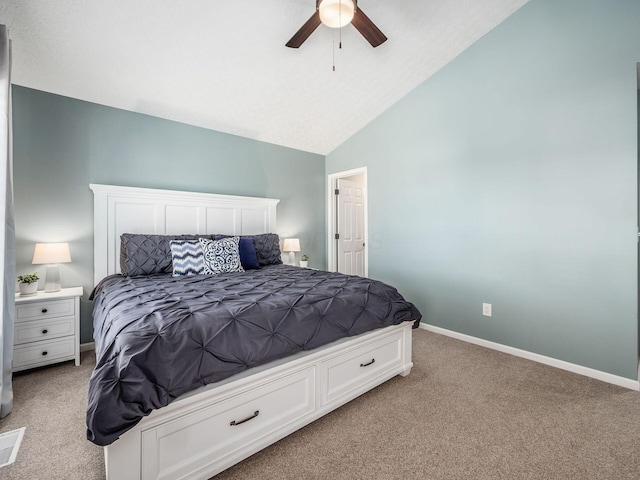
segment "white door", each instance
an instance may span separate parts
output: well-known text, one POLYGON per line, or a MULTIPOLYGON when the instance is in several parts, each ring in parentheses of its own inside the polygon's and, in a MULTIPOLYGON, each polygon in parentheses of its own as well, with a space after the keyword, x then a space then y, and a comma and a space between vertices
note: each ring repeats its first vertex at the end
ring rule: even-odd
POLYGON ((343 274, 364 276, 364 189, 361 183, 345 179, 337 179, 337 253, 337 271, 343 274))

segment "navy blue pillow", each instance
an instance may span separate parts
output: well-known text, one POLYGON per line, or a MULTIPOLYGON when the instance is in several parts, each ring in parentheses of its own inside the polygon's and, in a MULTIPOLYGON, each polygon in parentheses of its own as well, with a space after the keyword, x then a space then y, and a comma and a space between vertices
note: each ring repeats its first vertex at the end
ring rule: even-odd
POLYGON ((244 237, 241 237, 239 243, 239 253, 242 266, 245 270, 252 269, 260 269, 256 251, 253 239, 244 237))
MULTIPOLYGON (((279 244, 279 235, 272 233, 265 233, 267 234, 250 235, 246 235, 240 238, 246 238, 253 241, 257 256, 259 265, 262 266, 279 265, 283 263, 281 259, 281 254, 279 244)), ((215 240, 227 237, 230 235, 215 234, 211 236, 215 240)))

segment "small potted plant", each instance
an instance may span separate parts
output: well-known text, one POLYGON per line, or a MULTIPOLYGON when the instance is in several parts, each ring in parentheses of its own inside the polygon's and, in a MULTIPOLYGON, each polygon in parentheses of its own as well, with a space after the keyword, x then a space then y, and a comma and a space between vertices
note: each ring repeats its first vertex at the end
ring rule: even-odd
POLYGON ((309 267, 308 266, 308 261, 309 257, 305 254, 306 255, 302 255, 300 261, 300 267, 305 268, 309 267))
POLYGON ((30 274, 20 275, 17 277, 19 285, 20 295, 34 295, 37 291, 39 276, 37 272, 30 274))

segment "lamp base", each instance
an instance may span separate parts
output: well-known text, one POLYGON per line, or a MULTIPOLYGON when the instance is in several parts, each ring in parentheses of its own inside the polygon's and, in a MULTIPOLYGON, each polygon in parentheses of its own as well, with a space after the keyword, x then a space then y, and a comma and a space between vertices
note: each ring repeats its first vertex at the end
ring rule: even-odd
POLYGON ((45 286, 44 293, 51 293, 56 292, 61 290, 60 277, 59 265, 48 265, 46 270, 45 279, 45 286))
POLYGON ((289 254, 288 265, 295 266, 295 252, 291 251, 289 254))

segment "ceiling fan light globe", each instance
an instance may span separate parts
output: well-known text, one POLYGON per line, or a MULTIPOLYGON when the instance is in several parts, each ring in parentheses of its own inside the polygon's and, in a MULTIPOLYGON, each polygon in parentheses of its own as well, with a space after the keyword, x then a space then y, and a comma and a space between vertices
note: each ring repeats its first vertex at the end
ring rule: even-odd
POLYGON ((324 25, 333 28, 340 28, 347 25, 352 21, 355 11, 355 6, 353 0, 322 0, 318 8, 321 21, 324 25))

